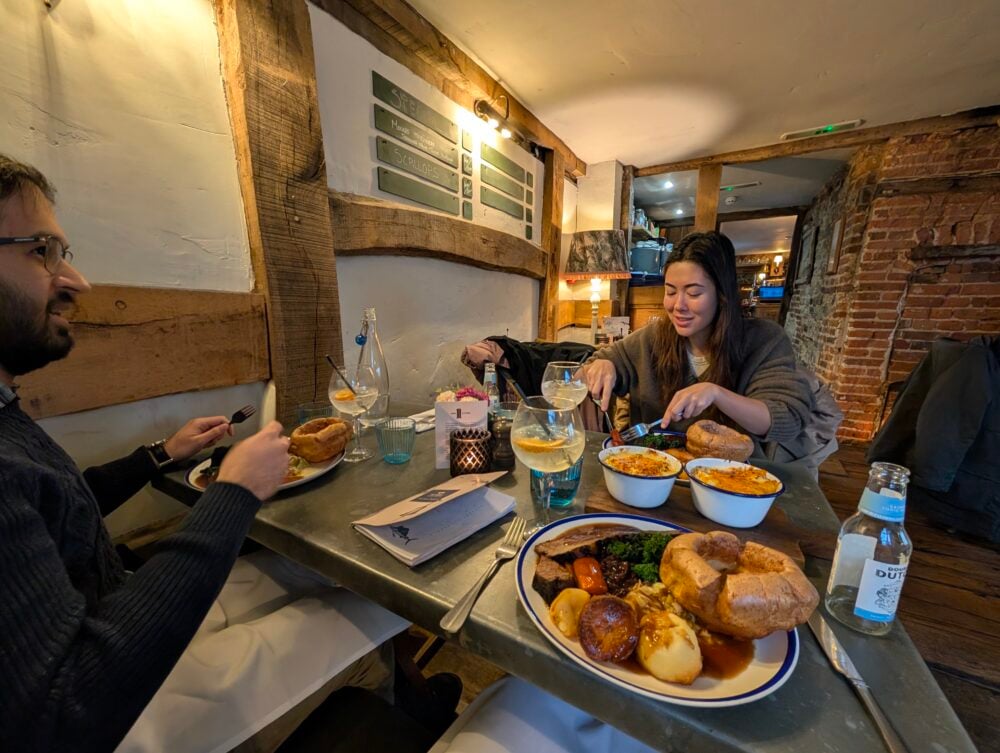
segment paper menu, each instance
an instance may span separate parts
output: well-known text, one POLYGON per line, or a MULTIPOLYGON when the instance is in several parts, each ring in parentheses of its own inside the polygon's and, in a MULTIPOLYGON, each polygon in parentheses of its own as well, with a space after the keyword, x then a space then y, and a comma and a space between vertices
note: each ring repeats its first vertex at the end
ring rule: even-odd
POLYGON ((447 469, 450 465, 450 436, 453 431, 464 429, 486 429, 488 424, 488 401, 476 400, 464 400, 451 402, 436 402, 435 407, 435 468, 440 469, 447 469))
POLYGON ((411 497, 353 523, 356 530, 377 543, 398 559, 412 567, 427 560, 500 518, 512 510, 515 503, 514 497, 485 486, 505 474, 501 472, 460 476, 411 497))

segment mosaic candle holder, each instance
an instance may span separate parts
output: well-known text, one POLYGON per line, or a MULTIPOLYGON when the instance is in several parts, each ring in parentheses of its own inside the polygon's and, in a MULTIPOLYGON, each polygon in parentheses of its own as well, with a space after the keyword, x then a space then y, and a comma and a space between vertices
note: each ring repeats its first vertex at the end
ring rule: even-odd
POLYGON ((486 429, 464 429, 454 431, 450 436, 450 472, 452 476, 479 473, 485 473, 490 471, 493 456, 492 447, 492 434, 486 429))

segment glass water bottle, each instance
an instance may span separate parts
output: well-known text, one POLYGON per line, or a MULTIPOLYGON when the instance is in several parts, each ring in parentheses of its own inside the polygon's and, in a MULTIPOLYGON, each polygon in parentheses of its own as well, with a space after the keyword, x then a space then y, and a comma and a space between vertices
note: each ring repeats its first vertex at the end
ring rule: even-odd
POLYGON ((840 532, 825 601, 828 611, 842 623, 860 632, 875 635, 884 635, 891 630, 912 549, 912 543, 903 526, 909 470, 904 467, 888 463, 872 463, 867 484, 862 494, 857 512, 845 521, 840 532))
POLYGON ((389 412, 390 391, 388 369, 377 328, 377 324, 375 308, 365 308, 361 326, 361 331, 356 340, 361 347, 358 361, 370 366, 376 377, 380 394, 372 406, 362 417, 361 422, 366 426, 372 426, 379 420, 388 416, 389 412))
POLYGON ((484 365, 484 374, 483 381, 484 389, 488 399, 488 411, 490 415, 493 415, 500 400, 496 367, 493 362, 486 362, 484 365))

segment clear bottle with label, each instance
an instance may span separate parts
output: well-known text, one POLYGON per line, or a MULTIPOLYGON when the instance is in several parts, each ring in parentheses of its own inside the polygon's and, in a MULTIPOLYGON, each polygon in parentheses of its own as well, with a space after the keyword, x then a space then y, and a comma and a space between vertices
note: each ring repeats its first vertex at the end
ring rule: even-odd
POLYGON ((845 521, 840 532, 825 600, 826 609, 842 623, 860 632, 873 635, 886 635, 891 629, 912 550, 912 543, 903 526, 909 470, 904 467, 888 463, 877 462, 872 464, 867 485, 862 494, 857 512, 845 521))
POLYGON ((360 333, 355 339, 360 348, 359 357, 359 363, 370 366, 378 381, 379 395, 372 407, 362 416, 361 423, 366 426, 371 426, 389 415, 390 389, 387 364, 378 332, 375 308, 371 307, 364 310, 360 333))
POLYGON ((485 362, 484 369, 483 385, 488 398, 488 412, 493 415, 500 400, 496 368, 494 362, 485 362))

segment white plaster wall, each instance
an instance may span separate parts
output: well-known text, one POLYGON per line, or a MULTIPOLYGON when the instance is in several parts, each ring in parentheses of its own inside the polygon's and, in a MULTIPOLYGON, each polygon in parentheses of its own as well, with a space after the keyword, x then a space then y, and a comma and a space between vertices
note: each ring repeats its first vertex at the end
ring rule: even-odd
MULTIPOLYGON (((389 369, 392 400, 427 403, 435 389, 451 384, 472 382, 472 374, 459 360, 462 347, 491 335, 506 334, 521 340, 533 340, 537 332, 538 282, 527 277, 483 270, 439 260, 407 257, 343 257, 337 259, 343 340, 348 362, 356 351, 355 340, 364 307, 374 306, 389 369)), ((328 180, 332 189, 404 202, 401 198, 378 191, 375 168, 373 108, 371 69, 458 122, 460 128, 478 128, 482 123, 404 67, 384 55, 327 14, 310 5, 328 180)), ((539 243, 544 165, 525 151, 498 138, 486 128, 480 136, 535 174, 533 243, 539 243)), ((475 202, 474 222, 523 237, 522 224, 505 215, 475 202)), ((473 143, 474 195, 479 193, 479 142, 473 143)))
POLYGON ((623 168, 621 164, 615 161, 608 161, 589 165, 586 175, 578 178, 577 213, 577 231, 613 229, 619 227, 621 185, 623 168))
MULTIPOLYGON (((221 79, 218 45, 211 0, 62 0, 49 12, 41 1, 0 0, 0 151, 38 166, 59 188, 57 211, 76 251, 75 263, 92 282, 249 292, 253 282, 233 144, 221 79)), ((197 393, 175 395, 44 420, 40 423, 83 466, 115 459, 142 444, 168 435, 192 416, 231 413, 246 403, 263 404, 264 385, 254 384, 197 393)), ((148 489, 109 520, 113 533, 175 510, 174 502, 148 489)), ((248 421, 241 431, 251 431, 256 424, 248 421)), ((111 364, 108 379, 116 378, 111 364)))
POLYGON ((48 12, 41 0, 3 0, 0 11, 0 151, 36 165, 57 185, 60 219, 73 244, 79 269, 96 282, 239 291, 251 290, 252 281, 243 210, 222 83, 216 30, 211 0, 63 0, 48 12))
POLYGON ((345 356, 349 363, 356 352, 354 337, 358 333, 363 308, 370 306, 376 307, 379 333, 389 368, 392 400, 426 403, 435 389, 452 384, 474 383, 471 372, 459 360, 464 346, 493 335, 508 335, 520 340, 532 340, 537 330, 538 283, 523 276, 482 270, 433 259, 398 257, 344 257, 337 260, 345 356))
POLYGON ((437 89, 348 29, 330 15, 309 4, 314 44, 318 92, 329 186, 340 191, 376 197, 429 209, 398 196, 380 191, 377 183, 375 135, 382 133, 375 129, 371 71, 375 70, 395 84, 458 124, 459 130, 472 132, 473 188, 473 222, 525 238, 523 222, 479 202, 480 174, 480 142, 484 141, 534 174, 532 243, 540 246, 542 193, 545 165, 523 149, 501 137, 481 120, 446 97, 437 89))

